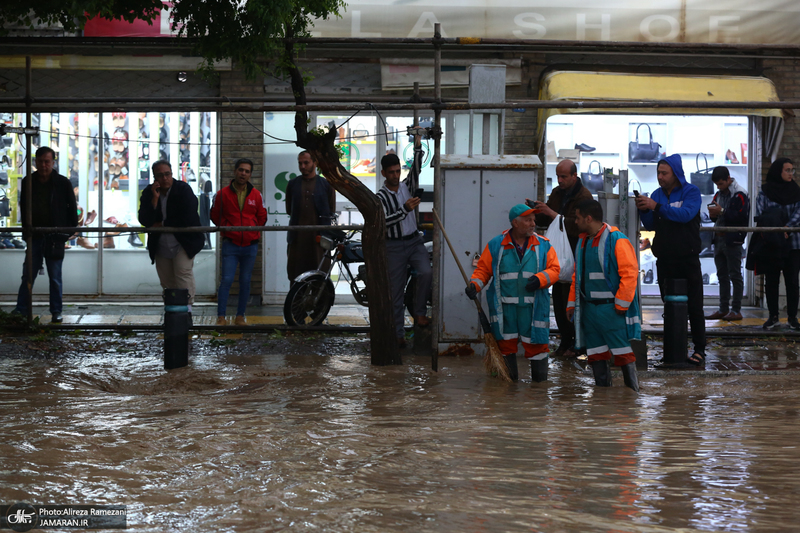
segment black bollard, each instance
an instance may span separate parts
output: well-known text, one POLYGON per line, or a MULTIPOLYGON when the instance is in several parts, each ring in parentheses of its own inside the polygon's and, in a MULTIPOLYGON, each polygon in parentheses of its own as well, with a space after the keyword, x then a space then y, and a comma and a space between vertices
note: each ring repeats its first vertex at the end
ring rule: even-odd
POLYGON ((189 294, 187 289, 165 289, 163 294, 165 306, 164 325, 164 366, 167 370, 188 366, 189 336, 189 328, 191 320, 188 308, 189 294))
POLYGON ((664 283, 665 290, 664 303, 664 324, 663 365, 679 365, 686 363, 687 353, 688 325, 688 312, 687 279, 666 279, 664 283))

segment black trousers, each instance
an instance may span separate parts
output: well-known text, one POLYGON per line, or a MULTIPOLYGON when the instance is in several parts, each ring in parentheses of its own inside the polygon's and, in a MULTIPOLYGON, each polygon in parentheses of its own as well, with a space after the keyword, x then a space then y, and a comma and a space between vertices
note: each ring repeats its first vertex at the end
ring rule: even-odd
POLYGON ((575 328, 573 322, 567 319, 566 308, 568 303, 570 288, 570 284, 557 282, 552 287, 552 303, 556 321, 560 334, 561 341, 560 346, 561 350, 573 349, 575 342, 575 328))
POLYGON ((703 309, 703 286, 701 266, 699 256, 675 258, 657 258, 658 283, 663 301, 665 294, 665 283, 667 279, 687 279, 688 310, 692 340, 695 351, 704 353, 706 345, 705 326, 705 321, 703 309))
POLYGON ((800 250, 791 250, 788 256, 769 262, 764 269, 765 279, 765 291, 770 317, 779 317, 779 290, 780 276, 782 271, 786 288, 787 306, 787 317, 797 317, 798 307, 798 301, 800 297, 800 288, 798 278, 800 271, 800 250))

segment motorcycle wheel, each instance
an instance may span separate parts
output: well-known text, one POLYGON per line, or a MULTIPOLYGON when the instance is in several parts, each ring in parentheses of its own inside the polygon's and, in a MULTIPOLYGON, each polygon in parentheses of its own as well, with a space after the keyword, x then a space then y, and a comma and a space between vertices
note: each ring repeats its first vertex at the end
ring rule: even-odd
POLYGON ((335 295, 333 285, 331 281, 321 276, 314 276, 302 281, 294 283, 286 297, 284 305, 284 319, 288 326, 316 326, 321 324, 328 314, 333 303, 335 295))

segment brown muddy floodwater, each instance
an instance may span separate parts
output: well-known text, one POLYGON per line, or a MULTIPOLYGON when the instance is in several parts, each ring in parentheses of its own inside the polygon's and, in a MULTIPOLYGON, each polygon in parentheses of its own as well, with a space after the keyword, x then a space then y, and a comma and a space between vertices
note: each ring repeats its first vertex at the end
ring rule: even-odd
POLYGON ((694 374, 644 377, 639 395, 623 387, 619 376, 611 389, 594 389, 592 380, 570 364, 552 363, 550 383, 532 385, 529 379, 510 385, 484 377, 479 357, 441 358, 439 373, 430 372, 428 358, 406 356, 403 367, 371 367, 364 337, 278 339, 252 336, 234 343, 195 338, 191 367, 167 373, 162 369, 161 340, 142 334, 132 337, 61 337, 34 342, 3 337, 0 357, 0 504, 127 504, 130 531, 248 532, 252 531, 421 532, 541 531, 546 532, 791 531, 799 527, 799 375, 704 377, 694 374))

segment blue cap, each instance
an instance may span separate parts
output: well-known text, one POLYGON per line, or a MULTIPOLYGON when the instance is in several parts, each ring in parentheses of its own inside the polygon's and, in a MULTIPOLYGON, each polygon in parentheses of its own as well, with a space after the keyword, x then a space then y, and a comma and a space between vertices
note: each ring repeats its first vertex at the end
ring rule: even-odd
POLYGON ((511 208, 509 215, 509 221, 513 221, 516 217, 524 216, 538 212, 538 210, 532 208, 525 204, 518 204, 511 208))

